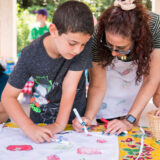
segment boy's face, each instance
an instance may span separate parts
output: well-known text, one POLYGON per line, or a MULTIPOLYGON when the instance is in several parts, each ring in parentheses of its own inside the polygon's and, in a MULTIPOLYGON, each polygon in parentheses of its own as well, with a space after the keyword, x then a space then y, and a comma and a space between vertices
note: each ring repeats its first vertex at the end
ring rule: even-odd
POLYGON ((36 15, 36 21, 38 22, 42 22, 47 20, 45 19, 47 19, 45 15, 39 14, 36 15))
POLYGON ((58 30, 55 34, 55 36, 53 36, 53 40, 55 45, 54 45, 56 49, 57 54, 60 56, 64 57, 66 59, 70 59, 74 58, 74 57, 82 52, 87 42, 90 38, 90 36, 91 35, 80 32, 73 33, 71 32, 64 33, 60 35, 58 34, 58 30))
POLYGON ((76 33, 72 33, 71 32, 64 34, 60 35, 57 39, 57 47, 58 51, 61 55, 63 57, 66 59, 70 59, 74 58, 74 57, 82 52, 86 44, 90 37, 90 35, 89 34, 85 34, 80 32, 76 33))

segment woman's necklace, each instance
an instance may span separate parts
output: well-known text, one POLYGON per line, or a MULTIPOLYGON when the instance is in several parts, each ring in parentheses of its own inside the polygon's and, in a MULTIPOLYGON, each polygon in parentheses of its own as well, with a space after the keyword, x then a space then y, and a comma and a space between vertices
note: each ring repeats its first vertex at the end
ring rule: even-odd
POLYGON ((126 61, 127 60, 127 56, 126 55, 124 56, 119 57, 122 61, 126 61))
POLYGON ((120 57, 117 57, 118 59, 124 61, 124 62, 133 61, 133 55, 135 54, 132 53, 128 55, 124 55, 120 57))

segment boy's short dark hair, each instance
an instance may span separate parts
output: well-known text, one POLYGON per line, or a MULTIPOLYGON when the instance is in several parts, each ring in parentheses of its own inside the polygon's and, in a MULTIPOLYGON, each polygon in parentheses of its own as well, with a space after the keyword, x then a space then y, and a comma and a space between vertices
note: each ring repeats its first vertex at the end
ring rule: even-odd
POLYGON ((92 34, 94 30, 93 17, 92 13, 88 6, 81 2, 77 1, 68 1, 59 6, 55 13, 54 12, 52 23, 54 23, 56 26, 58 30, 60 36, 62 33, 66 33, 69 31, 74 33, 77 32, 82 32, 88 34, 92 34))

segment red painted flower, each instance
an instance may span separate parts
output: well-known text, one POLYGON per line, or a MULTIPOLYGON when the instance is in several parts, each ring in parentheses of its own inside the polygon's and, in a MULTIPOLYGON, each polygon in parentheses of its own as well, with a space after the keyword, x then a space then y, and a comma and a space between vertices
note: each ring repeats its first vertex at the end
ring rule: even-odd
POLYGON ((142 152, 141 156, 145 156, 142 152))
POLYGON ((97 142, 100 143, 106 143, 108 141, 101 139, 97 139, 97 142))
POLYGON ((126 142, 132 142, 134 140, 132 138, 128 138, 127 137, 126 142))
POLYGON ((31 145, 9 145, 7 148, 7 150, 16 151, 29 151, 33 149, 31 145))
POLYGON ((151 155, 150 152, 147 152, 146 155, 149 156, 151 155))
POLYGON ((154 149, 150 147, 145 147, 145 150, 148 151, 153 151, 154 149))
POLYGON ((144 157, 147 159, 153 159, 150 157, 144 157))
POLYGON ((128 144, 129 147, 134 148, 136 147, 136 145, 132 145, 128 144))
POLYGON ((137 159, 139 160, 146 160, 142 157, 140 158, 137 159))
POLYGON ((47 160, 60 160, 60 158, 56 155, 51 155, 47 157, 47 160))
POLYGON ((134 156, 126 156, 129 158, 134 158, 134 156))

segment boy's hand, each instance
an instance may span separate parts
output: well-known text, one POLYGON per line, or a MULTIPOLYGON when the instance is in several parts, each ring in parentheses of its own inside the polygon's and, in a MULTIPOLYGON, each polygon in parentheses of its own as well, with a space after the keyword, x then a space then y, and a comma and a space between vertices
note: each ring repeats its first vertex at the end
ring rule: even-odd
POLYGON ((34 124, 32 124, 28 125, 28 126, 24 128, 24 131, 28 137, 32 139, 34 142, 39 143, 47 142, 51 142, 51 138, 54 138, 52 131, 48 128, 42 126, 38 126, 34 124))
POLYGON ((133 125, 134 124, 129 123, 127 120, 123 119, 124 120, 120 120, 114 119, 116 120, 113 120, 109 122, 108 123, 107 128, 105 132, 106 134, 110 133, 110 135, 112 135, 116 133, 118 136, 121 132, 132 129, 133 125))
POLYGON ((60 132, 64 130, 65 128, 65 127, 56 122, 55 123, 44 126, 42 126, 48 129, 53 133, 51 134, 55 134, 60 132))
POLYGON ((159 107, 155 114, 155 116, 160 116, 160 107, 159 107))
MULTIPOLYGON (((75 131, 79 132, 83 132, 83 124, 82 126, 77 118, 76 118, 72 121, 72 125, 75 131)), ((85 122, 85 126, 87 127, 91 125, 92 121, 88 118, 86 117, 82 117, 82 121, 85 122)))

